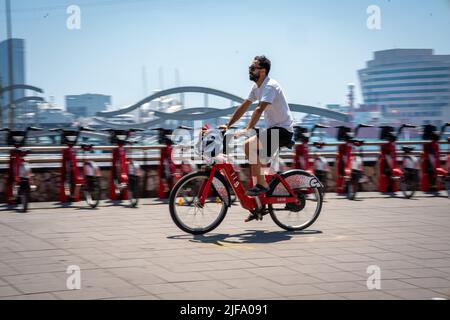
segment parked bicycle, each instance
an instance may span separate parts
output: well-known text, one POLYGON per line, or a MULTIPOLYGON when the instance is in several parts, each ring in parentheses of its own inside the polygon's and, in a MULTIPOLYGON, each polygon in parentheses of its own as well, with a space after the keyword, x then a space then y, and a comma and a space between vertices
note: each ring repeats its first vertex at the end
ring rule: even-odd
POLYGON ((450 126, 450 122, 447 122, 442 126, 440 132, 434 125, 428 124, 423 126, 423 134, 422 139, 429 141, 423 145, 423 151, 421 157, 421 190, 425 192, 439 192, 439 190, 445 189, 448 195, 450 195, 450 191, 449 172, 442 166, 440 149, 439 144, 440 137, 444 134, 447 126, 450 126))
POLYGON ((8 128, 2 128, 0 131, 4 131, 7 132, 6 145, 14 147, 10 152, 8 174, 6 184, 6 193, 7 203, 10 205, 19 205, 19 212, 27 212, 30 198, 30 193, 36 190, 36 187, 33 182, 31 171, 25 158, 31 151, 24 148, 29 131, 41 131, 41 128, 33 127, 29 127, 24 130, 12 130, 8 128))
POLYGON ((406 198, 411 198, 417 190, 419 178, 417 164, 417 159, 412 155, 413 147, 402 147, 403 155, 403 159, 400 167, 397 156, 396 143, 397 139, 401 136, 402 131, 407 128, 416 128, 416 126, 408 124, 403 124, 398 128, 397 133, 392 126, 380 126, 381 130, 380 135, 380 140, 388 142, 381 145, 380 155, 375 169, 378 177, 378 184, 379 192, 386 193, 395 193, 400 189, 406 198))
POLYGON ((92 132, 96 130, 84 127, 80 127, 76 129, 66 129, 58 128, 50 129, 49 131, 60 133, 61 143, 68 147, 62 151, 61 177, 60 194, 60 200, 62 203, 71 202, 79 202, 83 193, 86 202, 92 209, 98 206, 101 196, 100 178, 101 178, 100 170, 95 162, 86 160, 85 155, 93 150, 93 145, 84 143, 80 145, 83 156, 83 163, 81 171, 78 164, 76 145, 80 135, 83 131, 92 132))
POLYGON ((137 207, 138 200, 140 168, 138 164, 127 157, 127 152, 124 146, 127 144, 133 144, 134 142, 129 140, 131 134, 136 132, 145 131, 141 129, 113 129, 109 128, 101 130, 110 133, 110 140, 112 144, 117 146, 117 148, 113 149, 112 156, 112 162, 110 186, 110 191, 109 196, 112 201, 121 200, 130 200, 130 207, 137 207))
POLYGON ((362 156, 362 147, 365 141, 356 139, 358 133, 361 128, 366 128, 373 127, 372 125, 360 124, 354 130, 345 126, 338 126, 337 139, 339 141, 344 141, 344 144, 338 145, 338 152, 336 160, 336 181, 337 193, 346 193, 347 199, 354 200, 359 189, 359 184, 364 180, 364 176, 362 156), (359 156, 355 155, 354 147, 359 148, 359 156))
POLYGON ((312 162, 309 155, 309 144, 310 140, 313 136, 316 129, 320 128, 324 129, 330 127, 322 124, 315 124, 309 133, 307 128, 299 126, 294 126, 294 140, 300 142, 300 144, 296 145, 294 159, 294 168, 304 170, 315 175, 324 186, 324 190, 326 191, 328 179, 329 168, 327 160, 323 157, 318 155, 318 151, 322 149, 326 144, 322 141, 315 141, 313 144, 315 151, 312 162))
POLYGON ((171 216, 174 222, 181 230, 195 235, 209 232, 215 229, 223 220, 231 203, 230 188, 233 189, 243 208, 250 211, 257 220, 262 220, 264 215, 269 214, 275 223, 282 228, 289 231, 305 229, 314 223, 321 212, 323 199, 323 192, 321 183, 314 175, 302 170, 290 170, 286 172, 266 175, 266 179, 269 183, 269 190, 266 194, 255 197, 247 196, 245 190, 223 148, 225 130, 206 130, 198 144, 198 151, 209 165, 205 170, 191 173, 180 179, 176 184, 170 194, 169 207, 171 216), (194 192, 194 201, 188 203, 184 201, 184 192, 194 192))
MULTIPOLYGON (((192 171, 190 164, 183 160, 181 164, 177 166, 173 158, 173 154, 174 150, 173 145, 176 143, 172 137, 174 130, 170 129, 165 129, 160 127, 151 129, 153 131, 157 131, 158 135, 158 143, 164 146, 160 151, 160 161, 158 169, 159 184, 158 193, 160 199, 168 198, 170 191, 178 179, 182 176, 192 171)), ((184 126, 179 126, 178 129, 188 130, 192 130, 192 128, 184 126)))

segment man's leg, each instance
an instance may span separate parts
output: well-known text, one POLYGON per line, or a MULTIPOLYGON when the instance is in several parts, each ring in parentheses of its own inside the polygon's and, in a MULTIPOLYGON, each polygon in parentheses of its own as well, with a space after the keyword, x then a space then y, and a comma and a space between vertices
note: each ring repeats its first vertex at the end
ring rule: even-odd
POLYGON ((258 149, 261 150, 262 146, 260 141, 255 136, 248 138, 244 143, 244 150, 246 157, 250 164, 252 175, 252 180, 254 176, 258 184, 266 188, 269 186, 265 180, 264 173, 262 169, 263 167, 258 156, 258 149))

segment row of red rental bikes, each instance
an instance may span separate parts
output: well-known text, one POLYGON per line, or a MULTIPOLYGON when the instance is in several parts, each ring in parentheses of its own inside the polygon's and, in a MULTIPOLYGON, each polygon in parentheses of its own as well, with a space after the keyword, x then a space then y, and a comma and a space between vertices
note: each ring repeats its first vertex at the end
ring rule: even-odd
MULTIPOLYGON (((437 193, 444 189, 450 198, 450 155, 449 151, 443 163, 439 141, 444 137, 446 128, 450 126, 449 121, 440 128, 430 124, 420 126, 405 124, 396 129, 391 126, 380 126, 380 140, 385 142, 381 145, 378 159, 375 165, 375 174, 379 193, 394 193, 401 190, 405 198, 411 198, 418 189, 424 192, 437 193), (401 153, 397 148, 397 141, 404 130, 415 130, 422 134, 423 145, 419 160, 414 154, 414 147, 407 145, 401 146, 401 153)), ((360 129, 371 127, 373 125, 360 124, 353 129, 345 126, 337 126, 337 140, 344 142, 338 146, 335 165, 336 183, 336 193, 345 194, 350 199, 355 199, 357 193, 360 189, 362 183, 369 179, 364 175, 363 164, 363 152, 364 140, 357 138, 360 129)), ((309 155, 310 140, 316 129, 329 127, 318 123, 309 131, 306 127, 295 126, 295 138, 299 143, 296 147, 294 162, 295 168, 302 169, 314 174, 326 188, 330 171, 327 161, 318 151, 322 150, 327 144, 322 141, 316 141, 311 144, 317 149, 312 160, 309 155)), ((450 137, 447 137, 447 147, 450 143, 450 137)))
MULTIPOLYGON (((61 174, 59 192, 59 198, 62 203, 78 202, 83 196, 88 205, 93 208, 98 206, 101 196, 101 187, 100 182, 101 176, 99 167, 92 161, 88 161, 84 155, 93 151, 94 145, 81 142, 80 146, 83 156, 82 166, 79 165, 76 146, 82 131, 90 132, 95 130, 88 128, 80 127, 67 129, 59 128, 52 129, 48 131, 60 133, 61 144, 68 146, 62 150, 61 174)), ((24 147, 29 132, 44 130, 36 127, 29 127, 23 130, 0 129, 7 132, 6 141, 7 145, 13 147, 10 151, 9 167, 6 184, 6 200, 9 206, 17 206, 18 211, 27 212, 31 193, 36 190, 29 166, 24 158, 31 152, 24 147)), ((117 130, 113 129, 102 129, 110 134, 110 142, 117 147, 112 150, 112 157, 111 176, 109 188, 109 198, 114 201, 129 200, 131 208, 137 206, 139 186, 138 184, 139 166, 127 156, 125 145, 135 143, 129 139, 132 132, 143 131, 139 129, 117 130)))
MULTIPOLYGON (((439 129, 432 125, 418 126, 403 124, 397 130, 390 126, 381 126, 380 139, 387 143, 382 144, 375 171, 380 192, 394 192, 401 190, 406 198, 411 198, 417 190, 428 191, 446 190, 450 197, 450 155, 442 163, 439 142, 450 122, 447 122, 439 129), (403 130, 422 130, 422 139, 426 141, 419 160, 413 154, 414 148, 407 146, 401 146, 401 162, 396 144, 403 130)), ((67 129, 57 128, 48 130, 60 133, 61 143, 67 146, 62 152, 61 175, 59 198, 62 203, 78 201, 83 197, 90 207, 95 208, 101 199, 100 171, 97 165, 83 157, 81 167, 78 163, 76 146, 82 131, 96 131, 89 128, 80 127, 67 129)), ((129 139, 131 134, 143 129, 102 129, 110 134, 110 142, 118 147, 113 149, 109 195, 110 200, 129 200, 131 208, 137 206, 139 195, 139 182, 140 166, 128 157, 124 145, 134 143, 129 139)), ((335 169, 337 192, 346 194, 349 199, 355 199, 356 195, 365 179, 363 168, 362 151, 365 142, 357 137, 360 130, 371 125, 360 124, 353 129, 345 126, 337 127, 337 140, 344 142, 338 146, 335 169)), ((20 211, 27 212, 30 194, 35 188, 29 167, 25 160, 30 151, 24 147, 29 132, 43 130, 34 126, 23 130, 0 129, 7 132, 7 145, 11 146, 6 191, 7 202, 11 205, 18 205, 20 211)), ((317 177, 326 191, 330 170, 327 160, 319 153, 327 144, 321 141, 310 142, 316 129, 329 128, 324 125, 318 124, 309 129, 299 126, 294 127, 296 144, 293 167, 298 170, 302 170, 317 177), (310 145, 316 149, 310 158, 310 145)), ((160 198, 167 198, 179 179, 189 173, 196 170, 196 166, 189 162, 184 162, 180 165, 176 165, 173 160, 173 148, 172 129, 155 128, 158 134, 158 142, 162 145, 158 175, 160 179, 158 193, 160 198)), ((81 143, 80 148, 83 155, 94 150, 92 144, 81 143)), ((231 202, 235 201, 237 195, 231 194, 231 202)), ((192 130, 187 127, 178 127, 182 129, 192 130)))

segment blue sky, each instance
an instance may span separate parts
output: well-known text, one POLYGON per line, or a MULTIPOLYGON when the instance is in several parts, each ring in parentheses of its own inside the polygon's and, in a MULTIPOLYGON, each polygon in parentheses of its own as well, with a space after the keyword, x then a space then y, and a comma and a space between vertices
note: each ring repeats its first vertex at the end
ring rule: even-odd
MULTIPOLYGON (((57 103, 63 105, 65 94, 99 93, 112 95, 115 108, 143 99, 142 68, 146 66, 149 90, 159 87, 158 68, 163 68, 165 89, 175 86, 175 68, 179 69, 182 85, 199 85, 221 89, 245 97, 251 87, 247 68, 255 54, 266 54, 272 61, 271 75, 281 83, 290 102, 317 105, 332 103, 345 103, 347 82, 357 83, 358 102, 361 102, 357 70, 363 68, 366 61, 372 58, 374 51, 395 48, 431 48, 438 54, 450 54, 450 0, 351 0, 343 1, 319 0, 313 1, 195 0, 130 0, 126 1, 104 0, 43 0, 37 1, 13 0, 13 37, 26 38, 26 59, 28 83, 44 88, 46 97, 54 96, 57 103), (371 4, 381 7, 382 30, 370 30, 366 28, 367 8, 371 4), (73 3, 81 8, 81 30, 68 30, 66 8, 73 3)), ((0 0, 0 40, 5 39, 4 1, 0 0)), ((227 102, 209 99, 214 106, 227 102)), ((203 101, 199 97, 193 98, 187 101, 203 101)))

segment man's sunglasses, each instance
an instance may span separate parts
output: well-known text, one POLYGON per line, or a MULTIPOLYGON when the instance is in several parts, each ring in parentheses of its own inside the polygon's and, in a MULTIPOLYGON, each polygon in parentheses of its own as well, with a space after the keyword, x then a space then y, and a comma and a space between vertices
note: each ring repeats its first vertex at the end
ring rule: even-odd
POLYGON ((250 67, 249 65, 249 70, 252 71, 256 70, 257 69, 264 69, 261 67, 259 67, 252 65, 250 67))

